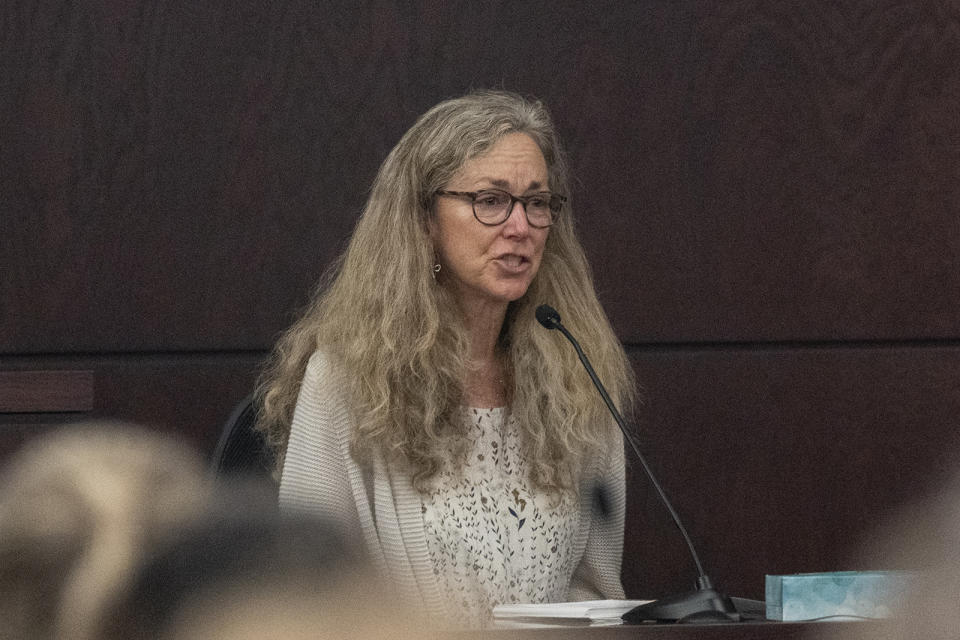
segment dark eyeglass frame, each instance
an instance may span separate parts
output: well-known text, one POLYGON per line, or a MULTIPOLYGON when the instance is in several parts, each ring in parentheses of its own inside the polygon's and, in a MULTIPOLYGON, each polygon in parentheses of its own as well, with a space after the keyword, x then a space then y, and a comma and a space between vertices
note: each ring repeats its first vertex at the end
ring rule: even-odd
POLYGON ((567 200, 566 196, 546 191, 537 192, 528 196, 516 196, 502 189, 486 189, 473 192, 442 190, 435 191, 435 195, 468 198, 470 199, 475 219, 485 226, 498 226, 505 223, 509 218, 517 201, 522 204, 527 223, 533 228, 548 228, 555 223, 562 209, 562 205, 567 200), (479 196, 492 192, 505 194, 511 199, 504 218, 498 222, 486 222, 480 219, 476 211, 476 202, 479 196), (546 197, 548 201, 548 207, 551 212, 551 219, 549 224, 543 225, 534 224, 527 213, 527 205, 531 199, 546 197), (552 206, 558 200, 556 207, 552 206))

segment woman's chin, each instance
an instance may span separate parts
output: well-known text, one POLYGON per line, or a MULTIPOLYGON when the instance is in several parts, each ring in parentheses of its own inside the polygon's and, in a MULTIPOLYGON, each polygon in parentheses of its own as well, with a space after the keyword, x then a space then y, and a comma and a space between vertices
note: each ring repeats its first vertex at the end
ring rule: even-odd
POLYGON ((529 289, 530 281, 525 279, 499 279, 494 282, 488 282, 481 286, 454 286, 453 290, 461 305, 466 309, 470 309, 476 304, 486 305, 491 304, 501 304, 506 305, 523 297, 529 289))
POLYGON ((529 283, 522 286, 514 286, 505 288, 499 292, 499 299, 506 303, 513 302, 523 297, 526 293, 529 287, 529 283))

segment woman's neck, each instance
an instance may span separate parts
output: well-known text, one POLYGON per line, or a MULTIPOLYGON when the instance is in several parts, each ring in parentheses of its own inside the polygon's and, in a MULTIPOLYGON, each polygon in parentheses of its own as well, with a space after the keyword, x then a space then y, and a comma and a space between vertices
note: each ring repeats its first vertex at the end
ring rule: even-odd
POLYGON ((468 406, 479 407, 497 407, 504 406, 506 399, 503 365, 497 346, 506 313, 507 304, 479 305, 472 309, 462 309, 470 340, 470 355, 464 388, 465 400, 468 406))

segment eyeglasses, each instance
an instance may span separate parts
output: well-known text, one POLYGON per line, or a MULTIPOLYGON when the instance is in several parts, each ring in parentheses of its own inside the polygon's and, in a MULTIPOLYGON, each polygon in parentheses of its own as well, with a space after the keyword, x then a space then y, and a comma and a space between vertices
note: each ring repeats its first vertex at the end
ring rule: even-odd
POLYGON ((504 223, 509 217, 516 202, 520 202, 523 206, 528 224, 536 228, 547 228, 556 222, 566 197, 546 191, 524 196, 515 196, 505 191, 497 189, 489 189, 476 192, 437 190, 436 195, 471 199, 475 218, 483 225, 494 226, 504 223))

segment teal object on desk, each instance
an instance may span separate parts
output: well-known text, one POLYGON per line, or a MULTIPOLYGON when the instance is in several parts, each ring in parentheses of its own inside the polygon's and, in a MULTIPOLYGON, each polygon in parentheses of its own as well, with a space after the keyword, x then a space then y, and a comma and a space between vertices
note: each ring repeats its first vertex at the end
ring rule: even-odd
POLYGON ((904 571, 844 571, 837 572, 778 575, 767 575, 765 586, 766 616, 769 620, 798 621, 838 616, 846 617, 887 618, 901 605, 916 573, 904 571))

